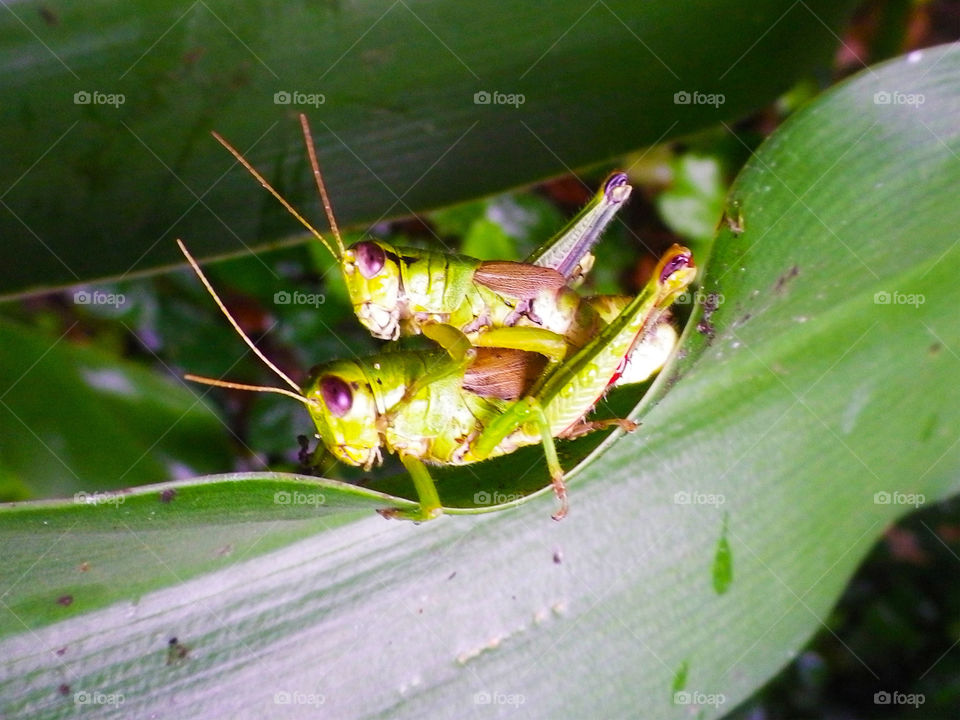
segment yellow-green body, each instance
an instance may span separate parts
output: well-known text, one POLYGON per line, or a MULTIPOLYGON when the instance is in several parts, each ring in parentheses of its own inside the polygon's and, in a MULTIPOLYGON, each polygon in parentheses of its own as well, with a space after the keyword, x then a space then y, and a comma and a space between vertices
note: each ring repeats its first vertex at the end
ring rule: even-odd
POLYGON ((669 305, 687 288, 695 273, 688 250, 676 246, 661 260, 650 282, 592 341, 564 361, 547 367, 543 358, 534 352, 472 348, 464 341, 465 351, 403 352, 384 353, 360 360, 341 360, 315 367, 302 392, 323 444, 339 460, 368 468, 381 460, 382 449, 399 455, 417 483, 422 505, 420 517, 429 517, 439 510, 439 499, 423 464, 463 465, 511 452, 520 446, 543 443, 558 496, 564 499, 561 470, 551 438, 573 436, 596 429, 584 419, 638 345, 654 333, 669 305), (498 357, 496 363, 482 366, 480 353, 492 353, 498 357), (497 369, 515 381, 509 390, 503 387, 497 369))
POLYGON ((479 345, 528 349, 562 360, 570 346, 575 347, 596 327, 597 318, 590 307, 585 308, 572 288, 592 264, 591 248, 632 193, 626 173, 612 173, 584 209, 551 239, 532 253, 525 263, 481 260, 434 251, 396 247, 370 238, 344 248, 318 164, 306 115, 299 116, 311 166, 337 246, 331 245, 240 153, 217 133, 212 134, 331 254, 340 268, 357 317, 375 337, 393 341, 403 334, 418 334, 431 325, 450 325, 479 345), (488 331, 514 328, 529 329, 541 333, 499 334, 496 338, 484 337, 488 331))
MULTIPOLYGON (((253 351, 297 392, 187 376, 208 384, 286 394, 306 403, 323 443, 335 457, 352 465, 369 467, 381 460, 383 449, 398 454, 413 478, 421 503, 416 518, 427 519, 440 511, 440 501, 425 464, 466 464, 510 452, 522 445, 542 443, 557 495, 563 503, 558 518, 566 512, 566 490, 552 437, 570 437, 599 427, 584 418, 609 385, 618 379, 638 344, 664 345, 656 327, 671 303, 691 281, 694 273, 689 251, 675 246, 667 253, 644 292, 627 303, 600 298, 584 301, 572 288, 590 267, 589 250, 630 193, 626 174, 616 172, 577 218, 523 263, 480 260, 430 251, 395 248, 381 241, 363 240, 344 250, 316 161, 305 115, 301 119, 313 169, 337 244, 337 252, 228 143, 217 137, 258 180, 328 248, 338 262, 358 318, 377 337, 390 340, 419 331, 438 341, 443 351, 381 354, 361 361, 339 361, 318 367, 302 390, 265 357, 237 324, 182 244, 182 250, 227 317, 253 351)), ((636 424, 620 419, 621 426, 632 429, 636 424)))
POLYGON ((493 419, 502 414, 513 401, 480 395, 463 389, 465 373, 460 364, 442 350, 430 352, 407 351, 382 353, 368 358, 336 361, 315 368, 303 394, 326 408, 325 400, 317 381, 320 377, 332 375, 349 381, 355 402, 348 416, 335 418, 324 412, 311 412, 320 434, 331 453, 343 462, 368 468, 379 462, 381 447, 389 452, 413 456, 430 464, 457 465, 477 460, 464 457, 470 443, 493 419), (434 373, 438 377, 423 385, 418 380, 434 373))
POLYGON ((586 207, 564 228, 521 263, 481 261, 470 257, 426 249, 396 247, 379 240, 365 239, 342 251, 337 258, 358 320, 377 338, 393 340, 402 335, 418 334, 429 324, 443 323, 456 328, 473 340, 489 328, 526 327, 541 329, 569 339, 576 345, 576 333, 582 328, 590 328, 595 316, 572 288, 592 264, 591 249, 632 191, 623 172, 613 173, 586 207))
POLYGON ((376 338, 395 339, 402 335, 419 334, 426 324, 444 324, 455 327, 472 339, 489 328, 510 327, 538 327, 563 336, 584 322, 577 315, 591 311, 581 309, 581 298, 557 271, 518 263, 487 263, 471 257, 417 248, 399 248, 378 240, 366 240, 344 251, 342 268, 346 286, 358 319, 376 338), (516 290, 487 284, 478 276, 491 266, 517 272, 516 290), (376 273, 365 273, 361 253, 369 257, 374 252, 378 261, 376 273), (529 312, 519 313, 516 308, 525 301, 529 303, 529 312), (532 270, 541 288, 526 280, 532 270))

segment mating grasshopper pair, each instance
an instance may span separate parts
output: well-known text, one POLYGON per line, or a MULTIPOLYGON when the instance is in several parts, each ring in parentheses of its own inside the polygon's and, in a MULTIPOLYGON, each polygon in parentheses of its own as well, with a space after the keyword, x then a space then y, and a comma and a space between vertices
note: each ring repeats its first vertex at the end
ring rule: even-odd
POLYGON ((590 267, 590 250, 630 193, 625 174, 614 173, 580 215, 524 263, 488 262, 431 251, 395 248, 379 241, 365 240, 344 249, 320 172, 305 116, 300 116, 309 155, 337 251, 222 138, 215 136, 337 259, 358 318, 376 337, 392 340, 403 334, 423 333, 442 348, 435 351, 384 352, 364 359, 334 361, 314 368, 302 389, 267 359, 242 332, 181 242, 181 249, 225 315, 247 344, 292 390, 244 385, 189 375, 189 379, 223 387, 281 393, 305 403, 325 447, 341 462, 368 468, 381 461, 383 448, 398 455, 412 478, 421 503, 417 512, 384 511, 390 515, 422 520, 437 516, 442 506, 426 465, 461 465, 512 452, 523 445, 542 444, 560 507, 556 520, 567 513, 566 489, 553 438, 575 437, 612 424, 631 430, 637 426, 629 420, 591 421, 584 419, 609 386, 622 380, 629 367, 640 381, 660 368, 675 341, 675 332, 662 321, 669 307, 693 280, 695 272, 690 251, 676 245, 663 256, 646 288, 634 299, 614 297, 582 298, 572 287, 590 267))

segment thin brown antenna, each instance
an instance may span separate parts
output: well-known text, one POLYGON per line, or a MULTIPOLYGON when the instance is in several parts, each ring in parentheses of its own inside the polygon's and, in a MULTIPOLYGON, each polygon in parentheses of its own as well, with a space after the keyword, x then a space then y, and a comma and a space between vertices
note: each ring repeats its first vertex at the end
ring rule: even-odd
POLYGON ((250 385, 189 374, 187 374, 183 377, 187 380, 217 387, 256 392, 274 393, 284 395, 292 398, 309 406, 312 404, 309 399, 300 394, 294 393, 285 389, 268 386, 262 386, 250 385))
POLYGON ((189 263, 222 312, 235 330, 255 354, 272 370, 290 386, 292 387, 299 398, 304 399, 298 385, 284 373, 259 350, 238 324, 226 307, 182 241, 178 238, 177 243, 189 263))
POLYGON ((328 222, 342 256, 345 251, 342 240, 329 197, 322 177, 308 120, 305 114, 301 113, 299 117, 311 166, 322 201, 328 222))
MULTIPOLYGON (((270 184, 231 144, 216 132, 212 131, 213 137, 224 146, 245 169, 258 180, 263 187, 280 202, 287 211, 293 216, 315 237, 321 242, 336 260, 340 260, 342 254, 338 255, 320 232, 313 226, 284 198, 270 184)), ((342 249, 342 244, 338 239, 338 246, 342 249)))

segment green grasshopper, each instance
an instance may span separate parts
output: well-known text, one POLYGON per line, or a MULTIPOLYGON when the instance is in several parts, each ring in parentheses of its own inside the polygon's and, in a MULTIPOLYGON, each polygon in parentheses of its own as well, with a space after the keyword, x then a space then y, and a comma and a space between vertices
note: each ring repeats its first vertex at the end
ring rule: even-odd
POLYGON ((189 375, 189 380, 227 388, 284 394, 306 405, 323 444, 341 462, 368 469, 382 460, 383 449, 397 454, 413 480, 419 499, 418 511, 384 510, 386 515, 425 521, 439 515, 442 507, 427 465, 463 465, 506 454, 526 445, 542 444, 560 508, 553 517, 560 520, 568 510, 566 487, 553 438, 571 438, 613 425, 632 431, 637 425, 629 420, 591 421, 584 419, 640 345, 648 341, 671 304, 688 287, 696 273, 689 249, 674 245, 661 259, 647 285, 591 342, 560 363, 547 367, 547 359, 539 353, 513 349, 474 347, 456 327, 440 326, 460 341, 446 342, 447 350, 386 352, 357 360, 339 360, 316 366, 302 389, 265 357, 242 331, 183 244, 178 240, 181 250, 229 322, 257 356, 293 389, 254 386, 189 375))
MULTIPOLYGON (((358 319, 378 339, 395 340, 402 334, 430 333, 427 326, 441 324, 453 326, 468 336, 473 344, 540 351, 555 360, 563 359, 570 347, 582 346, 602 317, 592 300, 584 301, 572 288, 592 264, 591 249, 632 192, 625 173, 614 172, 587 206, 552 239, 533 253, 526 262, 486 261, 439 251, 396 247, 379 240, 365 239, 345 249, 319 167, 307 117, 299 115, 310 162, 336 247, 294 209, 240 153, 216 132, 212 135, 325 247, 338 264, 358 319)), ((442 341, 446 336, 442 331, 432 339, 442 341)))

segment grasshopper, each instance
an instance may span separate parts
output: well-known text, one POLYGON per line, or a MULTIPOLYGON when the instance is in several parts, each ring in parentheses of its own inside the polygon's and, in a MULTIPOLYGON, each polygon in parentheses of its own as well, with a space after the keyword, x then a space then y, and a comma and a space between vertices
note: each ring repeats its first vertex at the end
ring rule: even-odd
POLYGON ((592 266, 590 250, 633 191, 624 172, 613 172, 589 204, 552 239, 535 251, 525 262, 487 261, 438 251, 396 247, 380 240, 364 239, 345 249, 320 170, 307 117, 299 115, 310 163, 334 240, 335 247, 276 191, 270 184, 232 145, 215 132, 214 137, 325 247, 338 264, 358 319, 377 339, 396 340, 400 335, 417 334, 434 324, 455 326, 476 345, 505 347, 542 352, 554 360, 562 359, 571 347, 581 347, 602 318, 592 300, 584 301, 572 288, 592 266))
POLYGON ((639 346, 648 341, 671 304, 688 287, 696 273, 689 249, 674 245, 661 259, 648 283, 592 341, 564 361, 548 367, 546 358, 540 353, 514 349, 474 347, 456 327, 439 326, 460 339, 446 343, 447 350, 385 352, 362 359, 333 361, 314 367, 302 389, 262 354, 237 324, 185 246, 178 240, 181 250, 229 322, 255 354, 292 389, 254 386, 189 375, 189 380, 226 388, 283 394, 305 404, 325 447, 341 462, 368 469, 382 460, 383 450, 397 454, 413 480, 419 500, 418 511, 385 510, 384 515, 427 521, 443 511, 428 465, 464 465, 505 454, 525 445, 542 444, 559 508, 553 519, 562 519, 568 508, 566 487, 553 438, 573 438, 614 424, 631 431, 637 427, 631 420, 591 421, 584 419, 639 346))

